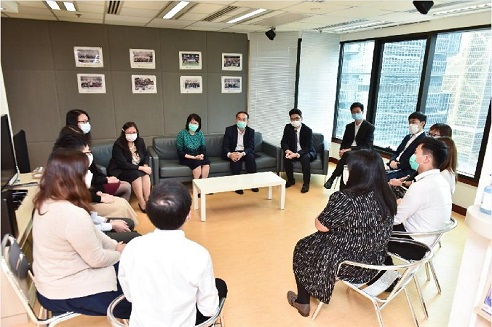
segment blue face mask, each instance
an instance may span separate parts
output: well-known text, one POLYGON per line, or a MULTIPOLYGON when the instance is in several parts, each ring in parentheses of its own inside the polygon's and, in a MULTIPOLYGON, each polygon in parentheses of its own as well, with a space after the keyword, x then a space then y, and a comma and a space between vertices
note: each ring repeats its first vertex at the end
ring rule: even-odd
POLYGON ((416 162, 416 160, 417 156, 414 154, 409 158, 409 162, 411 169, 418 171, 417 170, 419 165, 420 164, 416 162))
POLYGON ((363 115, 361 111, 360 113, 352 113, 352 118, 355 120, 361 120, 363 119, 363 115))
POLYGON ((237 124, 237 127, 241 129, 245 129, 247 124, 246 122, 241 121, 237 121, 236 126, 237 124))
POLYGON ((189 130, 193 132, 197 132, 195 131, 200 127, 198 126, 200 125, 196 124, 189 123, 188 126, 189 130))

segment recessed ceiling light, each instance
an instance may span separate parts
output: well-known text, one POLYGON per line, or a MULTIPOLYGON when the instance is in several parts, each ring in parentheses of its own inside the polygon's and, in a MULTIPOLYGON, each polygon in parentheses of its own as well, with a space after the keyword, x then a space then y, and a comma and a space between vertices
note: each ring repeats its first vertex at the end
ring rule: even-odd
POLYGON ((243 20, 253 16, 261 13, 267 10, 268 9, 263 9, 261 8, 249 13, 238 17, 227 22, 228 23, 235 23, 243 20))
POLYGON ((63 3, 67 11, 70 11, 75 12, 76 10, 75 6, 72 2, 68 2, 67 1, 63 2, 63 3))
POLYGON ((46 1, 46 2, 49 6, 51 9, 56 10, 61 10, 59 6, 56 1, 50 0, 46 1))
POLYGON ((165 15, 164 14, 163 19, 170 19, 174 16, 180 11, 188 5, 190 3, 187 1, 180 1, 178 4, 165 15))

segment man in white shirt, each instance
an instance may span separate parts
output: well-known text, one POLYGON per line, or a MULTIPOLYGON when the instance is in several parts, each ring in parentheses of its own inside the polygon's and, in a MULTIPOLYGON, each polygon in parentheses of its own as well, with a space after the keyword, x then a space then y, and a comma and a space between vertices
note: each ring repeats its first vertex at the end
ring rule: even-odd
POLYGON ((219 305, 219 299, 227 296, 227 287, 224 281, 214 278, 213 268, 210 255, 204 247, 186 238, 181 228, 190 216, 191 198, 187 189, 180 183, 173 181, 165 181, 154 187, 148 200, 146 209, 149 219, 156 227, 155 231, 134 239, 127 245, 120 259, 118 278, 127 300, 132 303, 132 311, 130 319, 130 326, 154 327, 152 326, 193 326, 206 320, 208 316, 213 316, 219 305))
MULTIPOLYGON (((402 199, 399 200, 397 211, 394 221, 394 230, 413 232, 429 232, 441 229, 450 219, 452 208, 452 201, 451 194, 449 190, 449 184, 441 174, 439 168, 446 158, 447 154, 447 148, 445 144, 437 139, 430 137, 424 137, 418 144, 414 155, 409 160, 412 167, 418 171, 415 181, 409 188, 402 199)), ((408 259, 420 259, 422 254, 403 246, 390 250, 396 252, 408 259)), ((436 236, 415 236, 416 240, 431 246, 436 236)))

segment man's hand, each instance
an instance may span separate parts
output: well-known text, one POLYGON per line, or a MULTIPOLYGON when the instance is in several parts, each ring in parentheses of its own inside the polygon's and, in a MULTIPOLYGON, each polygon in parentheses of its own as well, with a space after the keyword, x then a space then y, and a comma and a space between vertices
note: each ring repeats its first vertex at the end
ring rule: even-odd
POLYGON ((242 154, 241 152, 232 152, 229 157, 232 161, 236 162, 241 159, 243 155, 242 154))
POLYGON ((293 151, 289 151, 288 155, 287 153, 285 157, 288 159, 300 158, 300 154, 292 152, 293 151))
POLYGON ((95 194, 101 197, 101 202, 104 203, 113 203, 114 201, 114 197, 112 195, 99 191, 95 194))
POLYGON ((389 185, 394 186, 402 186, 403 183, 402 182, 400 179, 392 178, 394 179, 390 179, 390 181, 388 183, 389 185))
POLYGON ((395 161, 391 161, 389 166, 394 170, 394 169, 398 169, 398 162, 395 161))
POLYGON ((126 222, 122 220, 118 219, 112 219, 108 221, 111 223, 112 227, 112 229, 119 233, 120 232, 130 232, 130 230, 126 222))
POLYGON ((346 149, 341 149, 339 152, 339 157, 342 157, 344 153, 350 151, 351 149, 352 148, 348 148, 346 149))

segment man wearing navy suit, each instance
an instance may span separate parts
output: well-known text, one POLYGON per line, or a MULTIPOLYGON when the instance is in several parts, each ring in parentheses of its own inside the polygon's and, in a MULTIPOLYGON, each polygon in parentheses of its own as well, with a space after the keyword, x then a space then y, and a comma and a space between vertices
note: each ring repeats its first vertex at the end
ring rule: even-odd
POLYGON ((302 112, 298 109, 291 109, 289 113, 291 124, 287 124, 284 129, 281 145, 284 155, 284 166, 287 177, 286 188, 287 188, 295 184, 295 180, 293 174, 293 161, 300 161, 303 175, 303 185, 300 193, 305 193, 309 191, 311 172, 310 162, 316 159, 317 154, 314 148, 312 130, 306 125, 302 123, 302 112))
POLYGON ((387 179, 399 178, 411 175, 415 173, 415 170, 411 168, 409 161, 410 157, 414 154, 420 140, 426 136, 423 130, 426 122, 426 115, 420 112, 414 112, 408 116, 409 126, 409 130, 410 134, 406 135, 391 158, 387 165, 387 179))
POLYGON ((334 171, 331 176, 324 185, 325 188, 330 189, 336 177, 341 175, 346 164, 347 158, 351 150, 366 149, 372 148, 373 144, 375 127, 370 123, 363 119, 364 105, 358 102, 354 102, 350 107, 350 109, 354 122, 347 124, 345 130, 340 148, 339 154, 340 158, 334 171))
MULTIPOLYGON (((249 115, 245 111, 241 111, 236 114, 236 124, 226 128, 224 135, 222 146, 222 156, 224 160, 228 160, 230 163, 230 170, 233 175, 240 175, 242 168, 242 164, 244 161, 247 173, 256 173, 257 169, 254 152, 254 137, 255 133, 253 129, 247 126, 249 115)), ((244 190, 236 190, 236 194, 244 194, 244 190)), ((252 192, 259 192, 258 188, 253 188, 252 192)))

